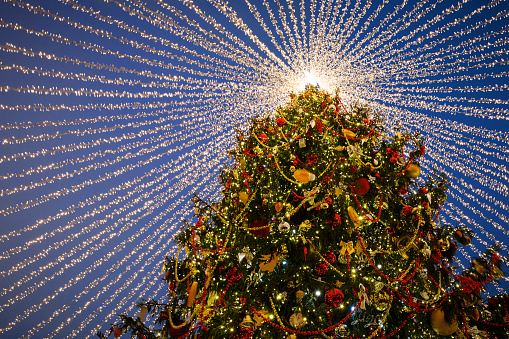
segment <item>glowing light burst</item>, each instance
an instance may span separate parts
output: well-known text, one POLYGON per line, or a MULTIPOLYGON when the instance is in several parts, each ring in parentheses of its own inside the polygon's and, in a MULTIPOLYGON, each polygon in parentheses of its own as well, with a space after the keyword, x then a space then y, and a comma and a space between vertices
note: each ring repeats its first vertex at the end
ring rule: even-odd
MULTIPOLYGON (((423 172, 438 168, 452 179, 449 204, 442 209, 440 222, 468 224, 476 233, 472 246, 459 249, 464 264, 496 241, 500 242, 502 259, 507 264, 509 172, 509 129, 507 51, 509 40, 508 1, 406 1, 394 2, 315 0, 289 1, 164 1, 142 3, 136 0, 106 1, 59 0, 43 1, 4 0, 0 5, 0 82, 1 136, 0 179, 1 249, 0 336, 48 338, 90 337, 116 319, 118 313, 132 313, 137 300, 163 296, 167 288, 158 281, 164 256, 176 250, 170 237, 181 229, 183 218, 191 219, 190 198, 192 191, 207 199, 221 199, 216 178, 221 164, 230 161, 226 150, 234 145, 237 129, 244 130, 251 117, 268 113, 288 101, 288 92, 300 90, 309 82, 331 91, 339 90, 345 106, 358 100, 371 104, 386 118, 389 128, 423 133, 427 140, 423 172)), ((498 292, 509 287, 505 278, 498 292)))

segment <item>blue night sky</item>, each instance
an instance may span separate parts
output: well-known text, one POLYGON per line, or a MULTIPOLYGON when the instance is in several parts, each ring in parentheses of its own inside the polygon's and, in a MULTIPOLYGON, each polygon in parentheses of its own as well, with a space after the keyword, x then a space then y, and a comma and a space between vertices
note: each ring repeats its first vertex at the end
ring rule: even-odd
MULTIPOLYGON (((235 127, 246 130, 251 117, 264 114, 287 102, 290 91, 299 91, 312 80, 331 92, 337 87, 346 105, 358 101, 368 103, 386 119, 388 131, 402 130, 421 133, 426 140, 426 156, 422 164, 423 175, 436 168, 449 176, 452 182, 448 202, 440 213, 441 223, 468 226, 476 233, 471 245, 458 250, 459 263, 468 269, 471 258, 481 255, 487 247, 499 242, 506 273, 508 233, 509 129, 507 48, 509 40, 509 1, 387 1, 383 4, 369 1, 247 1, 155 1, 5 0, 0 4, 0 242, 0 338, 86 338, 108 329, 119 313, 133 314, 138 300, 164 297, 167 287, 159 278, 164 257, 176 250, 171 238, 193 214, 190 201, 193 192, 208 200, 220 199, 217 176, 222 165, 231 161, 226 151, 235 144, 235 127)), ((498 286, 491 286, 486 297, 502 293, 509 287, 505 277, 498 286)))

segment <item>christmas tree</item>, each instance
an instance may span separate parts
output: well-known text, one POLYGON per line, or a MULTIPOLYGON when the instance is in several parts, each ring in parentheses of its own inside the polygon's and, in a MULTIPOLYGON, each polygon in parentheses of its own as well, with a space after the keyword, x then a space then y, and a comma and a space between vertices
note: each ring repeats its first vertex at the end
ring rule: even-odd
POLYGON ((176 256, 167 258, 163 278, 168 284, 168 300, 161 302, 152 300, 140 303, 140 317, 122 316, 122 323, 111 330, 116 338, 127 330, 141 338, 334 338, 432 338, 440 335, 507 337, 509 297, 499 296, 482 303, 481 292, 486 284, 501 277, 501 265, 495 248, 488 249, 485 255, 474 260, 470 268, 460 274, 456 273, 454 255, 459 243, 464 246, 470 243, 472 233, 468 228, 440 224, 440 210, 447 197, 448 178, 435 172, 424 179, 420 174, 419 160, 425 155, 425 147, 419 135, 397 131, 392 137, 384 128, 383 121, 366 106, 357 103, 346 110, 339 97, 309 86, 303 93, 291 94, 288 106, 278 108, 273 116, 254 118, 248 132, 238 134, 238 145, 230 151, 235 163, 221 171, 222 201, 210 203, 194 196, 196 220, 185 222, 185 227, 175 240, 180 245, 176 256), (155 324, 148 327, 143 323, 146 311, 155 317, 155 324))

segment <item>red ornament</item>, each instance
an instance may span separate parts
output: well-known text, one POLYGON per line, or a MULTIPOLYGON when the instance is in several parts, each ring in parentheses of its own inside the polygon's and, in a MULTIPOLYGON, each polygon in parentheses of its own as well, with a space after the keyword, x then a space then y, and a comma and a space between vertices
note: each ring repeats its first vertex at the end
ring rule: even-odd
POLYGON ((425 152, 425 147, 423 144, 420 148, 421 156, 423 156, 425 152))
POLYGON ((266 224, 265 220, 254 220, 249 226, 249 228, 254 228, 249 230, 249 232, 253 235, 262 237, 266 237, 269 235, 270 231, 270 227, 262 227, 267 225, 266 224))
POLYGON ((321 261, 315 265, 315 271, 317 275, 322 276, 326 274, 328 272, 329 268, 327 264, 325 262, 321 261))
POLYGON ((370 187, 369 181, 365 178, 359 178, 355 184, 354 188, 353 189, 356 194, 361 196, 365 194, 369 191, 370 187))
POLYGON ((424 201, 424 203, 423 201, 421 205, 423 206, 423 208, 427 208, 428 206, 428 202, 424 201))
POLYGON ((392 164, 396 164, 398 160, 396 157, 392 157, 391 156, 390 161, 392 164))
POLYGON ((428 193, 428 192, 427 188, 423 187, 420 189, 420 192, 424 194, 428 193))
POLYGON ((258 140, 259 138, 260 142, 265 143, 268 141, 268 138, 266 134, 262 133, 263 134, 258 135, 258 140))
POLYGON ((354 166, 354 168, 353 166, 350 170, 350 173, 354 174, 355 173, 358 171, 358 168, 354 166))
POLYGON ((283 118, 278 118, 276 121, 277 126, 281 127, 285 125, 286 124, 286 120, 283 118))
POLYGON ((169 319, 169 315, 167 311, 162 311, 160 315, 160 319, 163 321, 165 321, 169 319))
POLYGON ((326 259, 325 260, 331 264, 333 264, 335 262, 336 258, 335 254, 332 252, 328 252, 322 256, 326 259))
MULTIPOLYGON (((186 324, 185 326, 178 328, 174 328, 170 325, 168 329, 168 334, 170 337, 171 338, 177 338, 186 334, 189 330, 189 324, 186 324)), ((176 326, 181 325, 183 321, 178 321, 173 323, 176 326)))
POLYGON ((408 193, 406 192, 408 192, 406 187, 403 186, 398 189, 398 194, 400 195, 404 195, 408 193))
POLYGON ((344 299, 344 294, 338 289, 335 288, 330 290, 326 293, 325 300, 326 304, 330 307, 334 308, 338 307, 343 303, 344 299))
POLYGON ((406 217, 411 214, 412 210, 413 209, 409 206, 404 206, 401 211, 402 215, 405 217, 406 217))
POLYGON ((390 148, 387 148, 386 152, 389 156, 390 155, 393 153, 393 150, 390 148))
POLYGON ((258 173, 260 173, 260 174, 264 172, 265 170, 265 166, 263 165, 258 165, 257 168, 258 173))
POLYGON ((333 228, 341 224, 341 217, 337 214, 335 214, 332 224, 332 228, 333 228))

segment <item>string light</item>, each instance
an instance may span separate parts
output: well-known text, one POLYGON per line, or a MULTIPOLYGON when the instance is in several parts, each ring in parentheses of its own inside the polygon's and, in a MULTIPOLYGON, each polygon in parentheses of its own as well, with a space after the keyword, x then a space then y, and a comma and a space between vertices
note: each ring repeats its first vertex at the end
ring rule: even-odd
POLYGON ((133 0, 82 5, 77 0, 64 0, 36 5, 20 0, 5 0, 1 5, 7 14, 0 21, 0 28, 6 37, 0 44, 2 81, 0 85, 2 146, 0 185, 2 225, 7 225, 0 237, 3 282, 0 333, 7 335, 57 337, 92 336, 109 321, 116 321, 116 314, 133 312, 137 299, 164 295, 167 289, 158 280, 164 256, 177 251, 170 238, 182 228, 182 219, 192 219, 189 198, 194 191, 207 200, 221 199, 217 178, 221 164, 230 161, 227 151, 233 144, 238 131, 245 131, 251 117, 267 114, 287 101, 288 93, 309 82, 333 92, 337 88, 345 105, 360 101, 376 107, 387 122, 389 131, 421 132, 427 141, 422 169, 429 174, 435 167, 452 179, 448 202, 443 208, 441 223, 466 224, 476 232, 470 247, 460 248, 461 268, 495 242, 501 247, 501 261, 507 264, 509 173, 507 166, 509 103, 507 96, 507 1, 496 0, 474 6, 465 2, 446 4, 423 1, 417 3, 313 1, 308 2, 252 1, 236 4, 212 2, 205 8, 188 1, 148 4, 133 0))

